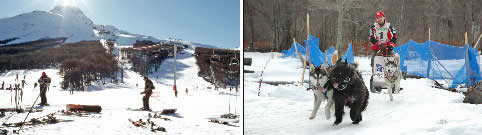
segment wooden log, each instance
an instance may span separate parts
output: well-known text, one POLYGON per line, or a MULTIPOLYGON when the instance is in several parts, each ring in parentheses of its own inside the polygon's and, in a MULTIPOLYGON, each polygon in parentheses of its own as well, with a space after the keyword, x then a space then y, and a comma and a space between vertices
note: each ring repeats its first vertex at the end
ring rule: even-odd
POLYGON ((66 106, 66 110, 69 111, 81 111, 92 112, 96 112, 98 113, 102 111, 102 110, 101 106, 97 105, 83 105, 67 104, 66 106))

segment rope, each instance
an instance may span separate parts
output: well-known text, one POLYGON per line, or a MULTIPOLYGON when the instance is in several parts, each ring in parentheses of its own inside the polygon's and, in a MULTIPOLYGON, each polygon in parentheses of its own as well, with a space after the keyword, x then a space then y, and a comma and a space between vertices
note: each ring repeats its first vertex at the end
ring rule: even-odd
POLYGON ((269 58, 265 64, 265 65, 260 75, 259 87, 258 90, 258 96, 260 96, 261 89, 261 85, 262 83, 264 70, 265 70, 271 58, 269 58))

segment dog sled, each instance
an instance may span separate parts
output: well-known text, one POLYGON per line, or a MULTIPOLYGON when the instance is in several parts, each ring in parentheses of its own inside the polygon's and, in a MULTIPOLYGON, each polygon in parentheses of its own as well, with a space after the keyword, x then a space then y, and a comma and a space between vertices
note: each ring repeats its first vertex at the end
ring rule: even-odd
MULTIPOLYGON (((385 69, 388 63, 393 62, 397 63, 395 65, 399 70, 399 58, 398 54, 392 51, 388 51, 387 47, 389 47, 385 44, 380 44, 380 49, 376 54, 374 58, 373 57, 372 74, 370 80, 370 91, 373 93, 377 93, 381 92, 382 89, 387 89, 387 77, 390 78, 385 72, 388 72, 385 69)), ((392 80, 388 79, 388 81, 394 81, 394 80, 398 79, 398 82, 401 78, 402 77, 397 77, 396 79, 392 80)), ((389 71, 391 72, 395 72, 396 71, 389 71)), ((401 72, 402 71, 398 71, 396 72, 401 72)), ((402 88, 399 89, 402 90, 402 88)))

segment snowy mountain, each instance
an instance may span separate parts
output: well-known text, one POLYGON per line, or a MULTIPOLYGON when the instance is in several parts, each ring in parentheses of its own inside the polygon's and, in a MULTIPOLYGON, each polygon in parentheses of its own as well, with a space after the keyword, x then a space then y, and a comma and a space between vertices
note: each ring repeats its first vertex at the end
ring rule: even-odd
POLYGON ((186 45, 190 48, 193 49, 197 47, 212 48, 218 48, 218 47, 211 45, 204 44, 192 42, 185 40, 181 40, 165 39, 168 41, 182 43, 180 44, 186 45))
MULTIPOLYGON (((73 42, 77 42, 85 40, 98 40, 102 39, 114 41, 117 44, 123 46, 130 46, 137 41, 148 40, 154 42, 162 42, 168 40, 162 40, 154 37, 131 33, 117 28, 111 25, 102 25, 96 24, 81 11, 78 7, 64 6, 55 6, 51 11, 35 11, 22 14, 12 17, 0 19, 0 45, 5 44, 10 44, 21 43, 43 39, 64 37, 68 39, 64 42, 70 43, 73 42)), ((184 43, 195 46, 193 48, 197 46, 212 48, 218 48, 214 46, 197 43, 192 43, 188 41, 181 41, 184 43)))
POLYGON ((0 40, 4 40, 8 39, 19 38, 8 43, 8 44, 19 43, 38 40, 41 39, 52 38, 65 37, 67 38, 66 42, 76 42, 84 40, 98 40, 98 37, 94 34, 92 30, 94 25, 92 21, 87 17, 83 13, 80 9, 73 7, 56 6, 50 11, 35 11, 18 15, 13 17, 8 18, 0 19, 0 40))
POLYGON ((126 31, 120 30, 114 26, 110 25, 95 25, 94 28, 94 33, 95 33, 97 37, 108 40, 112 40, 113 41, 119 45, 131 45, 135 43, 137 39, 138 40, 140 41, 145 40, 149 40, 154 42, 158 42, 165 41, 152 37, 153 36, 148 36, 136 34, 133 34, 126 31))

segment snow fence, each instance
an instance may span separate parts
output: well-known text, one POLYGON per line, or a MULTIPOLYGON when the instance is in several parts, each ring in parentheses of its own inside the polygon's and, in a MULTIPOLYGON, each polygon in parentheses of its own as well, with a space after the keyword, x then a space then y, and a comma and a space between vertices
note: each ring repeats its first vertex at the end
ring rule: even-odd
MULTIPOLYGON (((305 42, 305 46, 307 46, 307 48, 304 47, 297 43, 296 44, 297 49, 299 54, 303 54, 304 56, 305 52, 307 52, 309 57, 307 58, 310 63, 315 64, 313 65, 318 66, 326 62, 327 63, 331 66, 335 63, 331 63, 331 56, 332 58, 334 51, 335 53, 335 49, 332 45, 325 53, 319 48, 319 38, 315 37, 310 34, 309 33, 309 38, 308 40, 304 40, 305 42)), ((345 54, 342 59, 347 59, 348 63, 353 63, 354 59, 352 47, 351 43, 350 43, 346 53, 345 54)), ((294 42, 289 50, 282 50, 282 54, 283 53, 285 57, 296 57, 295 44, 294 42)))
POLYGON ((423 43, 418 43, 411 40, 401 46, 393 48, 400 56, 400 69, 410 75, 414 75, 428 78, 434 80, 449 80, 448 82, 452 81, 451 88, 455 88, 458 84, 466 84, 466 86, 473 85, 477 82, 482 79, 479 62, 480 58, 480 53, 469 45, 463 46, 453 46, 440 43, 429 40, 423 43))
POLYGON ((298 55, 305 55, 306 50, 305 47, 301 46, 297 41, 295 44, 294 42, 289 50, 283 50, 281 51, 285 57, 296 57, 296 51, 298 51, 298 55), (296 49, 295 47, 296 45, 296 49))

